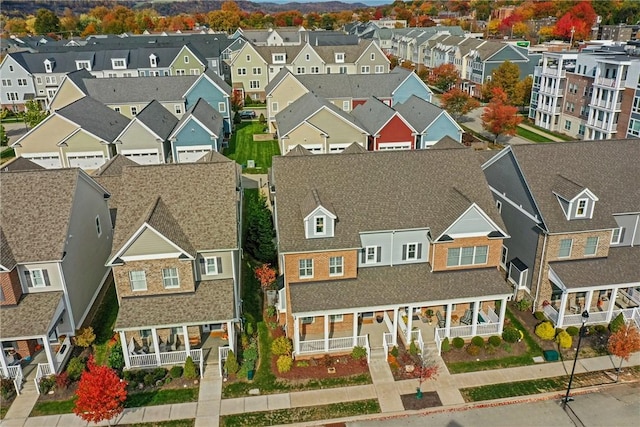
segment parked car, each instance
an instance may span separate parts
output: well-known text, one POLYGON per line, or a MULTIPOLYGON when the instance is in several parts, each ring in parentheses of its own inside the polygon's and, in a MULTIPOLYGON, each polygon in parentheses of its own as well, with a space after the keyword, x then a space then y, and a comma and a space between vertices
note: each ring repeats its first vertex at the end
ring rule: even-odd
POLYGON ((248 110, 244 110, 246 111, 240 111, 240 118, 243 119, 254 119, 256 118, 256 114, 254 111, 248 110))

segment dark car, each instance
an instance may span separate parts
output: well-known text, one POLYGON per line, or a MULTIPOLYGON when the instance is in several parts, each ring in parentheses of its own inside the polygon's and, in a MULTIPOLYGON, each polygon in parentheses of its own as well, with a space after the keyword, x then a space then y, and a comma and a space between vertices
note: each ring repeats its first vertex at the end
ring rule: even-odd
POLYGON ((255 112, 250 110, 245 110, 247 111, 240 111, 240 118, 243 119, 254 119, 256 118, 256 114, 255 112))

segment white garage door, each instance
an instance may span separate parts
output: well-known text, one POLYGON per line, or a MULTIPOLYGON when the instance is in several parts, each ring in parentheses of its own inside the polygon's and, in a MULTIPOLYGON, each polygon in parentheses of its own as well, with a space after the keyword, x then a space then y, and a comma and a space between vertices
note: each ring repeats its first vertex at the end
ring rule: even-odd
POLYGON ((177 148, 177 153, 178 163, 184 163, 195 162, 204 156, 208 152, 212 150, 212 147, 200 146, 199 147, 181 148, 177 148))
POLYGON ((409 150, 411 147, 411 142, 406 142, 384 143, 379 143, 379 150, 409 150))
POLYGON ((88 170, 92 170, 97 169, 104 164, 106 160, 102 152, 88 152, 84 153, 67 153, 67 159, 70 167, 77 167, 88 170))
POLYGON ((157 150, 123 150, 122 154, 129 159, 139 164, 145 165, 152 164, 157 164, 161 163, 159 154, 157 150))
POLYGON ((28 159, 41 166, 45 168, 61 168, 62 166, 59 154, 53 153, 41 153, 37 154, 26 154, 22 156, 28 159))

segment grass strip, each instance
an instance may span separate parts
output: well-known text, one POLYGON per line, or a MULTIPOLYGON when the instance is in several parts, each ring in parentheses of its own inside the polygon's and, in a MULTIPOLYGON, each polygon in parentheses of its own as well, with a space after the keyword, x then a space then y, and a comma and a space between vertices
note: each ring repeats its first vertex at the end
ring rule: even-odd
POLYGON ((529 348, 529 352, 532 357, 538 356, 542 356, 543 350, 529 332, 520 322, 512 312, 507 307, 506 314, 506 318, 508 318, 512 326, 520 330, 523 334, 523 338, 529 348))
POLYGON ((0 406, 0 420, 4 418, 10 407, 10 405, 6 406, 0 406))
POLYGON ((9 148, 4 150, 0 153, 0 159, 9 159, 15 157, 15 152, 13 148, 9 148))
POLYGON ((131 427, 193 427, 195 424, 195 419, 184 419, 182 420, 174 420, 155 422, 137 423, 128 425, 131 427))
POLYGON ((198 399, 199 387, 193 388, 170 389, 136 393, 129 394, 125 403, 126 408, 140 407, 182 403, 193 402, 197 402, 198 399))
POLYGON ((516 131, 517 135, 527 140, 539 143, 549 143, 554 141, 544 136, 521 127, 517 127, 516 131))
POLYGON ((109 357, 110 349, 109 342, 114 333, 113 329, 117 316, 119 308, 116 295, 115 284, 112 282, 109 286, 101 303, 92 321, 92 326, 96 335, 96 339, 93 345, 95 361, 100 365, 104 365, 109 357))
POLYGON ((253 135, 259 133, 263 133, 264 128, 268 125, 257 122, 244 122, 237 125, 235 131, 231 137, 229 143, 229 147, 224 150, 224 155, 234 160, 241 165, 246 166, 248 160, 254 160, 257 167, 243 170, 247 173, 266 173, 268 168, 272 166, 272 157, 280 154, 279 145, 276 140, 262 141, 253 141, 253 135))
POLYGON ((54 401, 38 401, 34 406, 29 416, 31 417, 72 413, 74 408, 75 404, 76 397, 68 400, 54 401))
POLYGON ((379 402, 375 399, 366 400, 308 407, 240 414, 224 416, 220 417, 220 425, 225 427, 246 426, 258 426, 307 422, 335 418, 340 418, 358 415, 367 414, 380 413, 379 402))
POLYGON ((518 356, 510 356, 498 359, 494 359, 483 361, 455 362, 451 363, 447 363, 447 368, 451 374, 456 374, 480 371, 497 369, 501 369, 520 366, 527 366, 534 363, 530 354, 525 354, 518 356))

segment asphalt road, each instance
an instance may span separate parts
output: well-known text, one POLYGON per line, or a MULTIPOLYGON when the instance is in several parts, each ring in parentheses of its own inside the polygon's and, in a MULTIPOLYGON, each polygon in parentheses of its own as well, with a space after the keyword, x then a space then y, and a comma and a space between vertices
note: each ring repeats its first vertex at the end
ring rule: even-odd
POLYGON ((485 426, 526 427, 532 426, 557 427, 635 427, 640 425, 640 383, 613 386, 599 392, 576 396, 574 401, 569 404, 575 415, 565 412, 559 400, 548 400, 535 402, 465 410, 427 415, 417 415, 390 419, 348 422, 347 427, 396 427, 400 426, 415 427, 422 426, 465 427, 485 426))

